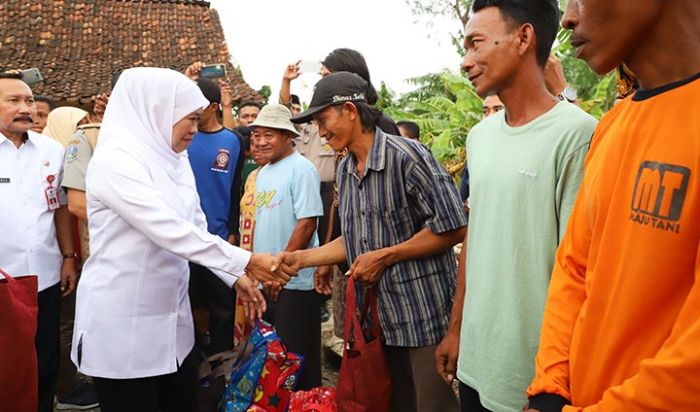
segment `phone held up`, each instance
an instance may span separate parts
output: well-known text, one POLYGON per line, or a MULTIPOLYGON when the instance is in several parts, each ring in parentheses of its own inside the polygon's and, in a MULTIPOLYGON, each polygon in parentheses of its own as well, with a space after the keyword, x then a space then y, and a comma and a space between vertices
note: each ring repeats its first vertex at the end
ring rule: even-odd
POLYGON ((25 83, 31 87, 43 81, 43 78, 38 68, 31 68, 21 71, 22 79, 25 83))
POLYGON ((210 64, 212 65, 207 65, 203 67, 199 73, 199 77, 210 79, 226 79, 226 69, 224 64, 210 64))
POLYGON ((318 73, 320 69, 320 65, 321 65, 319 61, 301 61, 298 66, 299 68, 299 72, 302 73, 318 73))

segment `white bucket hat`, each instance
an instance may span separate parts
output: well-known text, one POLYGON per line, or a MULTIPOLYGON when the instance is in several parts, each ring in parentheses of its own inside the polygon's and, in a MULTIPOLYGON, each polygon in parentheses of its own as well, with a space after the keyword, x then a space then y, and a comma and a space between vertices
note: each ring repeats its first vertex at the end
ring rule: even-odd
POLYGON ((291 121, 292 113, 287 107, 280 104, 273 104, 275 103, 266 105, 262 108, 254 122, 248 126, 252 128, 257 127, 265 127, 269 128, 289 131, 295 136, 300 136, 294 125, 291 121))

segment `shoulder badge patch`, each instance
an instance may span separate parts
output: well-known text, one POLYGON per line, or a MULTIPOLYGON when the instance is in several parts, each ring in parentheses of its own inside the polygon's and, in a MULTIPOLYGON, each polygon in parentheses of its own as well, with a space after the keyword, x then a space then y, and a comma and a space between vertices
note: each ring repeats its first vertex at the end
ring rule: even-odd
POLYGON ((77 159, 78 147, 79 141, 75 139, 71 141, 69 145, 66 149, 65 157, 65 161, 69 163, 74 161, 77 159))

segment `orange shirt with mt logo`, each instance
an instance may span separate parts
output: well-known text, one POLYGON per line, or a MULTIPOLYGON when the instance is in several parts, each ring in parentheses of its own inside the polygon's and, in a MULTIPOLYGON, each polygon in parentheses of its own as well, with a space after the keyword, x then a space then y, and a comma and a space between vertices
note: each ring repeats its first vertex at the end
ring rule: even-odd
POLYGON ((536 375, 527 396, 546 394, 560 395, 571 402, 563 411, 700 411, 700 78, 699 74, 689 79, 657 89, 641 91, 617 106, 604 117, 596 130, 587 160, 584 180, 564 238, 559 248, 552 276, 536 364, 536 375))

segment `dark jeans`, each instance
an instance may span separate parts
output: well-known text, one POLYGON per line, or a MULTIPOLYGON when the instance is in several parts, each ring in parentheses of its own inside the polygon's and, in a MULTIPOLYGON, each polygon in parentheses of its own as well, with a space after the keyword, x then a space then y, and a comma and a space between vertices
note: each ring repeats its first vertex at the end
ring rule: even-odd
POLYGON ((211 343, 209 350, 209 355, 233 349, 233 342, 236 295, 235 289, 229 287, 207 268, 190 262, 190 275, 189 294, 193 309, 197 305, 206 307, 209 312, 209 331, 211 343))
POLYGON ((198 366, 193 350, 182 363, 176 372, 160 376, 130 379, 123 379, 93 378, 100 404, 101 412, 197 412, 198 366))
POLYGON ((461 412, 490 412, 490 410, 484 407, 481 403, 479 393, 475 390, 461 382, 459 382, 459 393, 461 408, 461 412))
POLYGON ((59 329, 61 295, 59 283, 38 293, 38 306, 37 333, 35 341, 38 361, 38 396, 40 412, 53 412, 54 395, 58 380, 60 338, 59 329))
POLYGON ((307 390, 321 385, 321 330, 319 298, 315 291, 303 291, 283 289, 280 293, 277 301, 273 302, 268 298, 264 319, 273 325, 288 350, 304 356, 302 371, 295 390, 307 390))

